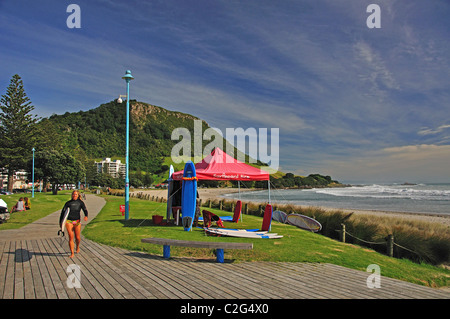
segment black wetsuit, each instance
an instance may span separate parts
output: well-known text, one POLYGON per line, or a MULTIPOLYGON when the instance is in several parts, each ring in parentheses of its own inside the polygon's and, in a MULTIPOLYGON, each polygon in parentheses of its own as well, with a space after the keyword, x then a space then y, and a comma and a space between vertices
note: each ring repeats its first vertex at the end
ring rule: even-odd
POLYGON ((81 219, 81 215, 80 213, 82 209, 84 214, 87 218, 88 216, 88 212, 84 202, 80 199, 74 200, 73 199, 66 202, 61 212, 60 219, 60 223, 62 222, 66 208, 70 208, 70 211, 67 219, 73 221, 79 220, 81 219))

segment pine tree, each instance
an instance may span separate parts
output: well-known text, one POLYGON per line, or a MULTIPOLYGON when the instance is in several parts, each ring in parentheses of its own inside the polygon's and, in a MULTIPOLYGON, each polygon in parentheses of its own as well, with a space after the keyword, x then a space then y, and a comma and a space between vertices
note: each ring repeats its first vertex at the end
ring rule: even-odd
POLYGON ((32 149, 35 145, 37 138, 37 123, 39 119, 30 113, 35 109, 24 90, 23 83, 20 76, 16 74, 12 78, 8 87, 7 86, 6 94, 1 96, 0 103, 0 168, 8 171, 8 191, 12 192, 13 186, 13 176, 16 171, 27 168, 27 163, 32 156, 32 149))

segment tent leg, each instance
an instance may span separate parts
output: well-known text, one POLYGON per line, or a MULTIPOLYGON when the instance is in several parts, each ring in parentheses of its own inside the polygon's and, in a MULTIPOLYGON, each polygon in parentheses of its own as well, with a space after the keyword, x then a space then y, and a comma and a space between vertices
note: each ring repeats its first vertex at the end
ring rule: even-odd
POLYGON ((240 181, 238 181, 238 188, 239 200, 241 200, 240 185, 240 181))
MULTIPOLYGON (((240 181, 238 181, 238 189, 239 193, 238 191, 239 196, 239 200, 241 200, 240 185, 240 181)), ((241 212, 239 220, 242 222, 242 215, 243 215, 241 212)))

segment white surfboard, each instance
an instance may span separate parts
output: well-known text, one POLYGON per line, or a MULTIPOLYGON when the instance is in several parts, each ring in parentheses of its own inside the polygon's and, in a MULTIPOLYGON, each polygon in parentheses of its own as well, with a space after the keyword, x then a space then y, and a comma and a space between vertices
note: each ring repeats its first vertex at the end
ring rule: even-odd
POLYGON ((63 218, 60 224, 60 231, 59 229, 58 234, 59 236, 62 232, 62 236, 64 236, 65 225, 68 217, 69 216, 70 208, 66 208, 66 212, 65 210, 63 218))
POLYGON ((242 232, 253 232, 263 234, 268 233, 268 231, 262 231, 258 229, 240 229, 222 228, 206 228, 206 230, 219 231, 225 231, 242 232))
POLYGON ((167 204, 166 219, 167 223, 170 219, 171 214, 172 216, 172 200, 171 195, 173 188, 173 183, 172 174, 174 173, 174 169, 173 165, 170 165, 169 172, 168 185, 167 204))
POLYGON ((209 229, 205 232, 215 235, 234 237, 248 238, 269 239, 282 238, 283 236, 276 233, 266 233, 268 232, 262 233, 255 232, 235 231, 229 231, 217 229, 218 230, 209 230, 209 229))

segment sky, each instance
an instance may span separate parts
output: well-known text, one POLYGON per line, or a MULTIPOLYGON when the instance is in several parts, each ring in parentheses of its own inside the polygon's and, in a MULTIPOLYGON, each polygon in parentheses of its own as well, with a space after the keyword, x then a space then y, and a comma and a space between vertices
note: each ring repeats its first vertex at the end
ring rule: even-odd
POLYGON ((266 129, 270 134, 278 128, 279 136, 270 156, 277 156, 279 170, 297 175, 324 174, 343 182, 387 183, 392 182, 450 182, 450 2, 446 0, 220 0, 115 1, 111 0, 67 1, 0 0, 0 94, 4 94, 12 76, 18 73, 39 117, 91 109, 115 99, 127 89, 122 77, 128 69, 135 78, 130 84, 130 98, 199 117, 225 134, 226 129, 266 129), (378 4, 379 11, 367 10, 370 4, 378 4), (80 11, 67 8, 70 4, 77 4, 80 11), (380 27, 372 27, 376 21, 380 27))

